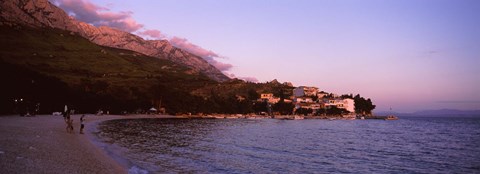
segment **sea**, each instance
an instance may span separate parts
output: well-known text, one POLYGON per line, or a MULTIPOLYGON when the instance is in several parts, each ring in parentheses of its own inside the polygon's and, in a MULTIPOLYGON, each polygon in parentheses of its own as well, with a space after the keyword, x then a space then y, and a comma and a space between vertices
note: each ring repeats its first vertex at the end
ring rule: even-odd
POLYGON ((129 173, 480 173, 480 118, 470 118, 400 117, 400 120, 324 120, 316 119, 294 120, 260 119, 131 119, 106 121, 99 124, 96 136, 99 140, 107 145, 113 155, 121 158, 129 165, 129 173))

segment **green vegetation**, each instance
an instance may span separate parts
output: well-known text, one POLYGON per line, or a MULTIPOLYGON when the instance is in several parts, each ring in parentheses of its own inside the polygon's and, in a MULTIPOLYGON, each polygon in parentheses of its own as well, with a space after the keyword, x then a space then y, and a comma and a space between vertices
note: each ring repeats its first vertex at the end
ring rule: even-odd
MULTIPOLYGON (((190 69, 174 63, 168 60, 153 58, 130 51, 99 46, 92 43, 82 37, 70 33, 66 31, 50 29, 33 29, 25 27, 12 28, 8 27, 0 27, 0 58, 2 69, 2 79, 1 103, 10 106, 15 98, 27 98, 30 103, 41 103, 41 112, 47 113, 53 111, 59 111, 64 104, 71 104, 78 110, 85 112, 93 112, 99 109, 109 110, 113 112, 132 111, 139 109, 145 109, 151 106, 151 100, 165 100, 164 107, 171 107, 175 109, 177 103, 185 103, 181 100, 195 100, 194 96, 189 95, 188 91, 210 84, 216 84, 216 82, 200 74, 191 73, 190 69), (37 86, 27 89, 26 85, 32 80, 44 86, 37 86), (49 91, 56 88, 61 85, 63 90, 49 91), (62 96, 62 100, 50 99, 62 96)), ((13 107, 2 107, 1 113, 13 113, 13 107)))
POLYGON ((147 110, 151 107, 157 107, 159 102, 169 114, 186 113, 250 113, 255 111, 254 104, 260 93, 274 91, 276 96, 290 96, 292 87, 285 86, 275 81, 268 83, 250 83, 239 80, 233 80, 222 83, 218 83, 199 73, 193 73, 190 69, 165 59, 153 58, 131 51, 100 46, 92 43, 82 37, 66 31, 53 29, 34 29, 26 27, 9 27, 1 26, 0 31, 0 79, 3 85, 0 94, 0 114, 10 114, 18 111, 20 105, 31 111, 35 104, 40 103, 40 113, 49 113, 62 110, 65 104, 78 111, 92 113, 98 110, 107 110, 111 113, 134 112, 147 110), (20 98, 24 99, 22 105, 13 101, 20 98))
MULTIPOLYGON (((93 113, 100 109, 112 113, 129 113, 146 111, 151 107, 164 107, 169 114, 189 113, 196 114, 224 113, 233 114, 262 113, 277 113, 285 115, 292 114, 294 104, 284 102, 292 93, 293 87, 282 84, 275 80, 264 83, 251 83, 236 79, 221 83, 212 80, 200 73, 195 73, 188 68, 165 59, 153 58, 131 51, 100 46, 92 43, 82 37, 66 31, 53 29, 35 29, 24 27, 10 27, 0 26, 0 81, 2 81, 2 90, 0 90, 0 114, 9 114, 28 110, 33 111, 39 103, 40 113, 49 113, 62 110, 65 104, 82 113, 93 113), (280 102, 270 106, 265 102, 258 102, 261 93, 271 93, 280 98, 280 102)), ((355 100, 356 112, 360 114, 370 114, 375 107, 370 100, 356 95, 345 95, 341 98, 351 98, 355 100)), ((329 108, 324 110, 320 110, 315 114, 339 115, 347 111, 336 108, 329 108)), ((300 109, 295 113, 304 114, 309 114, 313 111, 300 109)), ((325 97, 333 97, 332 93, 325 97)))
MULTIPOLYGON (((268 104, 265 102, 258 102, 257 99, 259 99, 261 93, 269 93, 273 91, 274 95, 282 97, 285 96, 290 96, 292 93, 292 87, 287 86, 279 83, 275 80, 271 82, 263 83, 257 83, 245 82, 241 80, 234 80, 236 79, 227 82, 216 84, 211 84, 195 90, 191 94, 202 97, 206 100, 203 102, 209 102, 209 110, 202 112, 205 113, 227 113, 232 114, 241 113, 239 114, 253 113, 268 112, 268 104)), ((286 108, 281 108, 273 106, 273 112, 282 112, 286 108)), ((288 112, 292 112, 291 108, 288 112)))

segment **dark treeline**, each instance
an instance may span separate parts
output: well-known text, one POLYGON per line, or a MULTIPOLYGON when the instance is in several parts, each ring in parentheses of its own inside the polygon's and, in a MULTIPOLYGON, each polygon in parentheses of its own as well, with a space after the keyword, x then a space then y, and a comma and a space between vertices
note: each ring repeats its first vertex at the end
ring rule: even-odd
MULTIPOLYGON (((246 95, 240 95, 226 94, 212 89, 209 95, 201 96, 192 95, 189 90, 187 90, 160 82, 156 85, 151 86, 146 90, 140 90, 135 87, 124 87, 114 86, 102 81, 96 81, 82 80, 81 85, 74 86, 70 86, 58 79, 31 70, 25 67, 0 61, 0 79, 3 83, 0 93, 0 114, 24 114, 28 112, 31 114, 49 114, 62 111, 65 105, 79 113, 95 113, 100 110, 107 111, 112 114, 145 112, 152 107, 158 107, 153 105, 151 101, 154 100, 161 101, 161 107, 164 107, 169 114, 181 114, 190 113, 194 114, 203 113, 208 114, 212 113, 245 114, 255 112, 267 112, 267 108, 266 103, 256 101, 260 95, 255 90, 255 85, 249 84, 246 95)), ((284 113, 291 113, 293 105, 287 105, 282 102, 274 106, 274 109, 284 113)), ((217 84, 226 86, 227 89, 229 84, 217 84)))
MULTIPOLYGON (((263 83, 251 83, 235 80, 230 82, 211 84, 212 88, 203 88, 208 91, 201 95, 193 95, 190 89, 182 87, 181 83, 165 83, 165 81, 158 80, 156 84, 145 89, 135 86, 114 86, 106 81, 82 79, 80 85, 69 85, 55 77, 51 77, 29 69, 28 66, 21 66, 0 61, 0 79, 3 83, 0 93, 0 114, 24 114, 28 112, 32 114, 49 114, 63 110, 64 104, 80 113, 95 113, 100 110, 107 111, 112 114, 131 113, 143 113, 152 107, 159 109, 159 105, 153 105, 153 101, 159 101, 168 114, 197 114, 201 113, 206 114, 216 113, 235 114, 260 113, 289 115, 293 113, 294 104, 283 101, 291 95, 292 87, 286 86, 277 82, 263 83), (263 101, 257 101, 260 95, 257 91, 266 92, 273 91, 275 96, 280 96, 281 100, 275 104, 269 104, 263 101)), ((358 95, 350 95, 341 95, 341 98, 354 98, 356 114, 370 114, 375 107, 370 99, 366 99, 358 95)), ((347 112, 335 107, 318 110, 314 115, 339 115, 347 112)), ((304 115, 311 114, 313 110, 299 109, 294 113, 304 115)))
MULTIPOLYGON (((0 114, 23 114, 27 112, 41 114, 49 114, 53 112, 62 111, 65 104, 81 113, 94 113, 99 110, 108 111, 113 114, 146 112, 150 107, 157 107, 152 104, 152 100, 160 101, 168 114, 184 114, 188 113, 197 114, 202 113, 206 114, 217 113, 236 114, 259 113, 278 113, 284 115, 291 115, 294 107, 293 103, 286 103, 282 100, 290 95, 291 88, 280 84, 260 84, 240 82, 241 81, 213 85, 217 88, 212 88, 208 94, 203 96, 193 95, 187 90, 170 86, 160 82, 147 90, 142 91, 135 87, 127 87, 111 86, 108 82, 97 81, 91 82, 84 80, 80 86, 72 87, 56 78, 41 74, 24 67, 0 61, 0 79, 3 83, 0 93, 0 114), (280 102, 274 104, 258 101, 259 95, 256 90, 271 85, 268 89, 274 91, 275 95, 281 97, 280 102), (240 84, 244 86, 237 89, 229 88, 240 84)), ((341 98, 354 98, 356 114, 370 114, 375 107, 370 99, 366 99, 358 95, 350 95, 341 95, 341 98)), ((347 112, 344 110, 335 107, 318 110, 315 115, 339 115, 347 112)), ((297 109, 296 114, 306 115, 313 112, 307 109, 297 109)))
MULTIPOLYGON (((292 96, 293 87, 289 84, 282 84, 275 80, 264 83, 254 83, 246 82, 236 79, 220 83, 214 81, 201 73, 192 73, 190 69, 166 59, 153 58, 126 50, 99 46, 82 37, 63 30, 53 29, 42 29, 17 26, 17 27, 0 26, 0 79, 2 86, 0 93, 0 114, 24 114, 28 112, 32 114, 50 114, 54 112, 62 111, 65 105, 79 113, 95 113, 100 110, 114 114, 127 113, 144 113, 153 107, 157 109, 164 108, 168 114, 202 113, 206 114, 215 113, 241 114, 252 113, 277 113, 285 115, 293 113, 293 103, 282 102, 292 96), (260 93, 271 93, 275 96, 280 98, 280 103, 270 104, 258 100, 260 93)), ((355 100, 356 113, 368 114, 375 108, 370 99, 349 95, 355 100)), ((344 111, 333 108, 318 111, 319 114, 336 114, 344 111)), ((296 113, 310 114, 309 110, 300 110, 296 113)), ((327 97, 333 97, 332 93, 327 97)), ((314 95, 312 99, 317 99, 314 95)))
POLYGON ((0 114, 7 114, 27 112, 25 110, 33 110, 41 100, 40 106, 45 112, 54 110, 54 108, 61 108, 63 104, 67 104, 68 98, 72 98, 74 94, 68 87, 68 86, 57 79, 45 76, 16 65, 10 64, 0 61, 0 78, 2 82, 2 87, 0 91, 0 114))
MULTIPOLYGON (((0 114, 24 114, 28 112, 31 114, 50 114, 53 112, 62 111, 65 105, 67 105, 78 112, 87 113, 94 113, 99 110, 107 110, 113 113, 120 113, 124 111, 133 112, 139 109, 146 109, 151 106, 150 101, 145 95, 136 99, 126 98, 122 98, 121 92, 118 92, 119 96, 115 96, 108 93, 102 93, 100 88, 96 89, 95 88, 87 90, 71 87, 60 80, 56 78, 47 76, 30 70, 24 67, 0 61, 0 79, 2 82, 2 88, 0 91, 0 114)), ((129 89, 119 89, 120 91, 129 89)))
POLYGON ((73 88, 56 78, 47 76, 20 66, 0 61, 0 79, 2 82, 2 87, 0 91, 0 114, 24 114, 28 112, 31 114, 50 114, 54 112, 63 110, 64 105, 67 105, 79 112, 84 112, 93 113, 97 110, 103 108, 108 109, 110 108, 114 111, 118 111, 122 108, 135 108, 136 105, 141 105, 145 103, 141 100, 137 101, 127 101, 119 100, 114 97, 107 94, 100 95, 92 92, 87 92, 73 88))

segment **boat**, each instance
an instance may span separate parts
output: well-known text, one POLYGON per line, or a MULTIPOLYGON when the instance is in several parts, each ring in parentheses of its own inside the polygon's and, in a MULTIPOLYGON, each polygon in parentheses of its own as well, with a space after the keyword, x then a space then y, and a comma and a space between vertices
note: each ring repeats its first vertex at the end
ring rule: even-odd
POLYGON ((303 120, 304 118, 304 116, 299 116, 295 115, 293 118, 293 120, 303 120))
POLYGON ((292 116, 277 116, 273 117, 276 119, 285 120, 303 120, 304 118, 304 116, 294 115, 292 116))
MULTIPOLYGON (((392 115, 387 115, 385 118, 385 120, 398 120, 398 117, 394 116, 396 115, 390 114, 392 115)), ((392 112, 392 108, 390 106, 390 112, 392 112)))
POLYGON ((225 119, 225 116, 221 115, 213 115, 215 116, 211 116, 214 117, 216 119, 225 119))
POLYGON ((397 117, 393 115, 389 115, 384 119, 387 120, 398 120, 398 117, 397 117))

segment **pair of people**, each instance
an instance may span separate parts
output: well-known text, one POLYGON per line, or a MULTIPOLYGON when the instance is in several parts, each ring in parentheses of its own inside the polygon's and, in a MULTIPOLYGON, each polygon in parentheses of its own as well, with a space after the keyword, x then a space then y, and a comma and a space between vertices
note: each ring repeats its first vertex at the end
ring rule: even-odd
MULTIPOLYGON (((73 128, 73 119, 71 119, 70 115, 68 112, 64 115, 65 121, 67 125, 66 129, 67 133, 74 133, 73 128)), ((84 127, 85 115, 82 115, 80 118, 80 134, 84 134, 84 127)))

